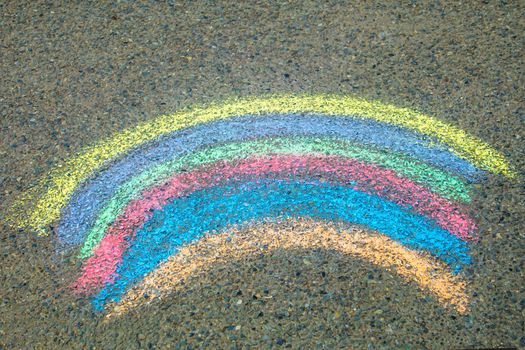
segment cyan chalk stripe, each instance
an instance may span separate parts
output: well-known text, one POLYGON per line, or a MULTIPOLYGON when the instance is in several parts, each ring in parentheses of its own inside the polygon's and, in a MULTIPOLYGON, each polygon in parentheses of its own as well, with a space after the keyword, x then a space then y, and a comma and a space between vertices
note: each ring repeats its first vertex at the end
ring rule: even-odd
POLYGON ((332 221, 342 221, 364 225, 385 234, 409 248, 426 251, 448 263, 457 274, 463 266, 471 263, 468 246, 465 242, 438 227, 427 218, 404 210, 395 204, 374 196, 345 187, 318 182, 246 181, 248 182, 232 182, 216 187, 194 192, 186 197, 179 198, 154 213, 153 217, 137 233, 117 270, 117 278, 115 283, 106 285, 93 299, 93 306, 99 310, 103 309, 105 303, 111 300, 118 301, 122 293, 131 285, 139 280, 163 261, 176 252, 181 245, 199 239, 203 233, 216 230, 220 231, 228 226, 265 218, 310 217, 332 221))
POLYGON ((374 121, 348 117, 327 118, 317 115, 287 114, 289 115, 243 116, 196 126, 171 133, 156 141, 137 148, 99 173, 77 189, 62 214, 62 219, 58 228, 59 241, 64 244, 80 244, 86 233, 94 223, 99 212, 119 187, 133 176, 163 161, 189 153, 201 148, 219 143, 273 136, 305 135, 334 137, 403 153, 441 168, 460 174, 470 181, 478 180, 484 173, 468 162, 455 155, 437 141, 417 133, 392 125, 374 121))

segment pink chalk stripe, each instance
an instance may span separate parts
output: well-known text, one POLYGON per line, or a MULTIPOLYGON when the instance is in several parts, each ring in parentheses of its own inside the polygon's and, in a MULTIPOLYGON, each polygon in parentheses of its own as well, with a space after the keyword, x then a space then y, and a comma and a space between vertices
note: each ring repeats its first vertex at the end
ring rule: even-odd
POLYGON ((84 262, 81 275, 71 287, 77 292, 91 294, 106 283, 114 283, 115 271, 136 231, 152 216, 155 209, 160 209, 171 200, 185 194, 212 186, 228 180, 241 179, 251 176, 261 177, 271 174, 278 179, 289 180, 291 174, 298 176, 319 175, 328 181, 350 186, 357 190, 376 195, 413 210, 434 220, 441 227, 464 240, 475 239, 474 233, 476 229, 474 221, 464 212, 465 207, 457 203, 453 203, 420 185, 399 176, 392 170, 361 162, 354 159, 324 155, 277 155, 269 157, 254 157, 234 162, 221 161, 210 165, 200 167, 189 173, 178 173, 162 184, 143 192, 141 198, 130 201, 124 211, 107 230, 106 234, 94 251, 93 255, 84 262))

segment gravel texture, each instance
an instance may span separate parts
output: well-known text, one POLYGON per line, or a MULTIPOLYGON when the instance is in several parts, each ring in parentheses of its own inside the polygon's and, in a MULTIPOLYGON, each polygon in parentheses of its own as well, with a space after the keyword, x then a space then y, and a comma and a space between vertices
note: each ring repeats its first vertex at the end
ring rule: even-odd
POLYGON ((471 215, 476 218, 480 241, 472 246, 473 264, 468 268, 470 308, 464 315, 449 309, 393 272, 329 249, 297 247, 241 256, 212 266, 188 278, 168 296, 108 321, 94 310, 89 300, 75 297, 68 287, 74 282, 80 263, 73 251, 58 252, 55 236, 41 236, 3 224, 0 236, 2 267, 0 274, 0 348, 142 348, 275 348, 444 348, 510 346, 525 347, 524 233, 525 222, 523 169, 525 126, 523 59, 524 9, 522 2, 413 3, 331 2, 225 3, 142 2, 120 1, 109 4, 94 2, 73 3, 12 1, 0 3, 1 58, 0 63, 0 201, 1 219, 21 193, 55 165, 60 164, 84 148, 115 133, 191 105, 234 97, 275 93, 323 93, 350 94, 421 111, 469 132, 503 153, 519 173, 514 180, 492 175, 474 188, 471 215))

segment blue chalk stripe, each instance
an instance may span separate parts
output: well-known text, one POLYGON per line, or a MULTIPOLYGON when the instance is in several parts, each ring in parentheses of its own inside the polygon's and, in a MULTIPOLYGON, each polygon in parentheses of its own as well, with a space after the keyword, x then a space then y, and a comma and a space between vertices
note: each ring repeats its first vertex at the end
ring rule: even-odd
POLYGON ((117 271, 118 277, 114 284, 105 286, 92 301, 95 308, 101 311, 108 300, 118 301, 127 288, 177 251, 181 245, 197 240, 206 232, 215 230, 220 231, 230 225, 268 218, 306 217, 360 224, 382 233, 410 248, 427 251, 446 262, 457 274, 463 266, 471 263, 468 247, 466 243, 442 229, 423 216, 405 210, 393 203, 374 196, 345 187, 318 182, 274 181, 266 181, 228 182, 220 186, 197 191, 187 196, 176 199, 154 214, 152 218, 138 232, 117 271))
POLYGON ((218 143, 233 142, 264 137, 303 135, 339 138, 379 148, 392 150, 409 155, 420 160, 459 174, 471 181, 480 178, 484 173, 468 162, 456 156, 434 139, 388 124, 346 116, 328 118, 320 115, 304 114, 289 114, 283 115, 244 116, 200 125, 171 133, 155 141, 135 149, 122 158, 101 171, 77 189, 62 214, 62 219, 58 227, 58 234, 61 244, 71 245, 81 243, 96 219, 99 212, 120 186, 138 174, 160 163, 218 143))

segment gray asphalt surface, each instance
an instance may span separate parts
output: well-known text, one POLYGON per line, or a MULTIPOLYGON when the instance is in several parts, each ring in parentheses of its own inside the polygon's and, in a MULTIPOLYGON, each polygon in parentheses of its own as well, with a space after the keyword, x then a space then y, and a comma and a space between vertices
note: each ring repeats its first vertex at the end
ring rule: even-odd
POLYGON ((417 109, 468 131, 504 153, 522 175, 515 182, 492 176, 478 190, 473 205, 483 239, 474 248, 475 266, 472 271, 473 310, 464 316, 449 312, 398 277, 364 262, 342 258, 332 252, 277 251, 264 257, 248 257, 187 281, 187 288, 146 309, 107 323, 93 311, 88 301, 74 298, 67 288, 77 268, 75 259, 55 254, 53 237, 41 237, 3 225, 0 235, 1 270, 0 275, 0 348, 10 349, 211 348, 297 348, 432 349, 509 346, 525 347, 524 231, 525 221, 523 179, 525 123, 523 59, 525 3, 518 1, 492 1, 449 4, 442 2, 194 2, 77 2, 7 1, 0 3, 1 58, 0 63, 0 203, 4 212, 22 191, 52 167, 89 145, 125 128, 193 104, 240 96, 279 92, 333 93, 350 94, 417 109), (240 294, 246 299, 264 289, 273 296, 263 303, 234 304, 240 294), (315 264, 304 266, 303 256, 311 255, 315 264))

